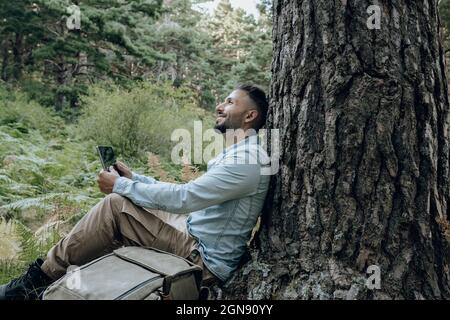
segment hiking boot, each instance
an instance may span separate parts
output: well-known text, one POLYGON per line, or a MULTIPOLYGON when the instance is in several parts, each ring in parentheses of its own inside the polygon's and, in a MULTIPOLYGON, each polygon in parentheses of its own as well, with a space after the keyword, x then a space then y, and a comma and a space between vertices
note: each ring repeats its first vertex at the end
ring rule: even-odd
POLYGON ((53 281, 53 280, 46 275, 41 269, 41 265, 43 264, 43 259, 38 259, 30 265, 27 272, 21 276, 11 281, 7 284, 0 286, 0 300, 38 300, 43 292, 53 281))

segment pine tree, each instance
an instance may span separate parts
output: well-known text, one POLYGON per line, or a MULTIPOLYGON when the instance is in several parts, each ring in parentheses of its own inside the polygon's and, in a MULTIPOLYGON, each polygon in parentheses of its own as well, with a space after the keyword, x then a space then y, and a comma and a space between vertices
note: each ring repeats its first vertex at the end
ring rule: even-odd
POLYGON ((221 0, 216 9, 206 28, 210 31, 216 55, 211 57, 213 69, 216 71, 216 98, 222 97, 226 94, 239 83, 244 82, 251 82, 259 84, 268 89, 270 77, 270 63, 272 54, 270 8, 270 3, 263 3, 259 4, 260 16, 257 22, 253 16, 248 15, 241 9, 236 9, 232 7, 229 0, 221 0))
POLYGON ((380 29, 368 29, 367 6, 358 1, 308 1, 299 6, 297 1, 274 1, 274 49, 269 127, 279 129, 279 172, 272 179, 257 249, 253 253, 254 260, 247 264, 228 287, 233 298, 277 299, 450 299, 450 244, 447 240, 450 211, 449 125, 450 111, 443 50, 439 37, 439 20, 436 1, 430 3, 426 10, 417 2, 383 2, 380 29))
POLYGON ((0 9, 0 16, 7 17, 1 24, 2 43, 6 43, 12 49, 14 61, 13 68, 9 67, 10 55, 9 50, 3 50, 2 78, 7 80, 11 77, 20 81, 25 57, 31 57, 32 66, 29 71, 40 70, 47 76, 43 80, 46 87, 51 89, 55 95, 54 103, 56 110, 61 110, 66 106, 76 106, 79 94, 86 90, 86 81, 80 81, 80 76, 85 77, 92 81, 104 78, 133 78, 139 74, 127 73, 125 61, 130 55, 146 66, 155 62, 158 53, 148 46, 150 33, 149 27, 153 24, 161 4, 161 0, 136 0, 124 2, 113 2, 101 0, 92 0, 79 3, 80 19, 80 28, 68 28, 67 21, 69 14, 68 9, 73 4, 68 0, 57 1, 49 0, 38 0, 34 1, 20 0, 13 4, 2 2, 0 9))

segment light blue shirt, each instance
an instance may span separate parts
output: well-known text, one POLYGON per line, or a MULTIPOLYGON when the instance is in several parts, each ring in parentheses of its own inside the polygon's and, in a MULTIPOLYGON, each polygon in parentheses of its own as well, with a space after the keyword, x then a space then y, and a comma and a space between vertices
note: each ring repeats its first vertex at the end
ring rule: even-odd
POLYGON ((176 184, 157 181, 153 178, 140 175, 133 173, 132 179, 121 177, 116 180, 113 192, 126 197, 139 206, 147 208, 158 209, 177 214, 189 214, 187 221, 187 229, 190 234, 199 241, 199 250, 205 264, 219 279, 226 281, 236 269, 245 250, 253 229, 261 212, 270 181, 270 176, 262 174, 262 168, 269 166, 269 158, 258 142, 258 136, 252 135, 225 149, 220 155, 208 162, 206 174, 186 184, 176 184))

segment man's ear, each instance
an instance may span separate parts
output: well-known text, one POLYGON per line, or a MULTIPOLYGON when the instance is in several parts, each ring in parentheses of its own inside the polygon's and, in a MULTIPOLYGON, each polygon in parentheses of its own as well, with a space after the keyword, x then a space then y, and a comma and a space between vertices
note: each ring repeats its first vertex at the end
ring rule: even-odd
POLYGON ((244 123, 248 123, 253 121, 258 117, 259 113, 256 109, 251 109, 253 110, 249 110, 247 113, 244 121, 246 122, 244 123))

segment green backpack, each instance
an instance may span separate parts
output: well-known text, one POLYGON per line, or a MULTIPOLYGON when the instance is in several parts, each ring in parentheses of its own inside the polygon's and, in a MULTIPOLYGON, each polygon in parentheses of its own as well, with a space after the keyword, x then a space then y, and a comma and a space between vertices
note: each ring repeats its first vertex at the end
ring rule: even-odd
POLYGON ((123 247, 109 254, 99 258, 70 272, 47 288, 43 295, 43 300, 195 300, 199 299, 202 276, 202 268, 183 258, 154 248, 132 247, 123 247))

